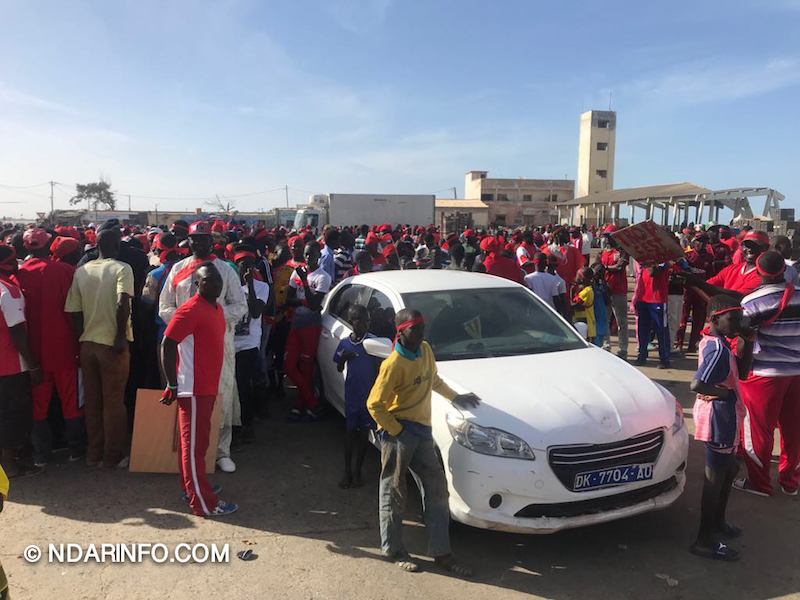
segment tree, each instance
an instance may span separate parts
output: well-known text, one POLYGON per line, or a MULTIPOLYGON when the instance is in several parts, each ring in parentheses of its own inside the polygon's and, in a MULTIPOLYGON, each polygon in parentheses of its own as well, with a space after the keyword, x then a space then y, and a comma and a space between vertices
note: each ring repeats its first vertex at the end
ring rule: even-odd
POLYGON ((238 212, 236 209, 236 202, 231 200, 224 200, 217 194, 214 199, 205 202, 205 204, 211 208, 213 212, 217 212, 226 215, 234 215, 238 212))
POLYGON ((110 188, 112 183, 102 178, 97 182, 83 184, 76 184, 76 195, 70 198, 70 204, 75 205, 88 202, 90 210, 96 211, 99 205, 104 205, 106 210, 115 210, 117 201, 113 191, 110 188))

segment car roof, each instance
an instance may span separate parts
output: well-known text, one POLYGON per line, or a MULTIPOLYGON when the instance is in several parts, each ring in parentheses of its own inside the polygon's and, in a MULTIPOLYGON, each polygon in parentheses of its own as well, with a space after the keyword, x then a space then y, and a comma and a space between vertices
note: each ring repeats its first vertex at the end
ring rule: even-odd
POLYGON ((480 273, 443 269, 429 269, 413 270, 382 271, 363 274, 355 276, 350 282, 366 285, 385 285, 400 294, 437 290, 448 290, 486 288, 509 288, 522 287, 516 283, 501 277, 480 273))

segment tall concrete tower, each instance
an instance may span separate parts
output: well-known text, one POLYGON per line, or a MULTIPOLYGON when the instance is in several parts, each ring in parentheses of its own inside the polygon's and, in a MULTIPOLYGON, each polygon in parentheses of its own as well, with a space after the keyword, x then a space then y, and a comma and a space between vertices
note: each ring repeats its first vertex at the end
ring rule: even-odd
POLYGON ((576 198, 613 189, 615 153, 616 121, 616 111, 588 111, 581 114, 579 149, 578 176, 576 198))

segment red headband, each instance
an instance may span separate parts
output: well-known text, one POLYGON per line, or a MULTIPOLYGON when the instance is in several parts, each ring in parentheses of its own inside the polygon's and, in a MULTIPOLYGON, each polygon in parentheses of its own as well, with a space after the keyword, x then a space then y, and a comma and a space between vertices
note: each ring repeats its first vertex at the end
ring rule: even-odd
POLYGON ((250 251, 242 251, 234 254, 234 262, 238 262, 241 258, 251 257, 255 260, 257 257, 255 253, 250 251))
POLYGON ((419 316, 408 320, 396 326, 396 331, 397 331, 394 342, 393 347, 395 346, 399 337, 400 332, 413 326, 419 324, 424 324, 424 320, 423 316, 419 316))
POLYGON ((756 260, 756 270, 759 276, 773 277, 777 277, 784 274, 786 267, 785 262, 781 263, 781 266, 777 272, 771 273, 764 270, 758 263, 756 260))

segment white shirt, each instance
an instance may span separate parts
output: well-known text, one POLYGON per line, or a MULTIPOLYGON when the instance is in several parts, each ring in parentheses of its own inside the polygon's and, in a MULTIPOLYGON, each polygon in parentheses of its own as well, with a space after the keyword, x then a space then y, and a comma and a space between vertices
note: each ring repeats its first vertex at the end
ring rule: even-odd
MULTIPOLYGON (((331 288, 331 277, 322 267, 318 267, 314 272, 307 274, 308 287, 314 292, 319 293, 327 293, 331 288)), ((305 300, 305 290, 302 281, 295 270, 289 280, 289 286, 297 290, 296 298, 300 300, 305 300)))
POLYGON ((553 298, 561 293, 559 289, 559 284, 557 276, 551 274, 546 272, 540 272, 536 271, 525 276, 524 281, 527 286, 542 300, 555 309, 555 304, 553 298))
POLYGON ((552 275, 556 278, 558 285, 559 295, 562 294, 566 295, 567 291, 566 289, 566 285, 565 281, 561 276, 556 273, 552 275))
POLYGON ((794 262, 789 259, 785 259, 786 267, 784 274, 786 281, 792 283, 796 287, 800 287, 800 278, 798 274, 798 270, 794 264, 794 262))
MULTIPOLYGON (((236 352, 260 347, 262 327, 262 320, 261 316, 254 318, 251 316, 248 304, 248 312, 236 324, 234 332, 234 345, 236 352)), ((261 300, 266 304, 269 298, 269 285, 261 281, 255 280, 253 282, 257 299, 261 300)), ((245 297, 249 302, 249 296, 248 287, 246 284, 241 286, 245 297)))
POLYGON ((591 251, 591 245, 593 241, 594 237, 591 232, 587 231, 582 234, 582 242, 581 253, 584 255, 589 255, 591 251))
POLYGON ((526 248, 521 244, 516 251, 516 255, 518 264, 522 265, 531 260, 533 260, 526 248))

